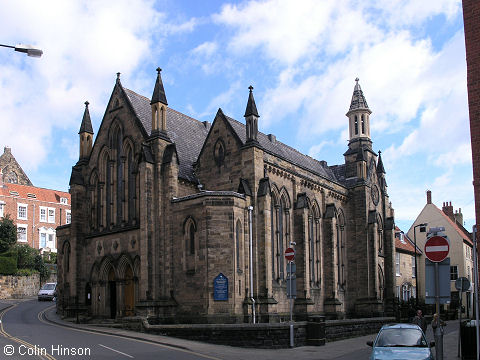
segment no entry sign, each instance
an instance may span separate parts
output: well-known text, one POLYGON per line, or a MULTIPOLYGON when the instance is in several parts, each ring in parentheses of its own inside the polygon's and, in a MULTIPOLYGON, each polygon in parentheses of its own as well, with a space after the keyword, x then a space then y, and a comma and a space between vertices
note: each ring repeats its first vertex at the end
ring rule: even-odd
POLYGON ((293 261, 295 257, 295 250, 292 248, 290 247, 285 250, 285 259, 288 261, 293 261))
POLYGON ((424 247, 424 251, 426 256, 430 261, 435 262, 441 262, 448 256, 449 250, 449 244, 448 240, 444 237, 440 236, 433 236, 427 240, 424 247))

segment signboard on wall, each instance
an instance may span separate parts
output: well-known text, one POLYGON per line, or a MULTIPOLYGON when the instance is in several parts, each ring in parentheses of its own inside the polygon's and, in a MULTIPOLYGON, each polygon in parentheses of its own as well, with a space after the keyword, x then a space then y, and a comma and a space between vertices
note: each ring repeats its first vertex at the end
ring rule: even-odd
POLYGON ((214 280, 214 300, 217 301, 228 301, 228 278, 224 275, 221 272, 214 280))

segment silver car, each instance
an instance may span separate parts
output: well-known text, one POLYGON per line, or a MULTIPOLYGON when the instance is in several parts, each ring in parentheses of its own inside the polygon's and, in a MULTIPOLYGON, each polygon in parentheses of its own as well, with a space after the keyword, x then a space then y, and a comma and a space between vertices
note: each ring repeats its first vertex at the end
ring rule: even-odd
POLYGON ((57 283, 45 283, 41 288, 38 293, 38 301, 44 301, 42 300, 53 301, 56 296, 56 289, 57 283))
POLYGON ((366 345, 373 346, 370 360, 389 359, 430 360, 434 359, 431 349, 435 342, 428 343, 422 330, 418 325, 410 324, 389 324, 383 326, 377 335, 375 341, 368 341, 366 345))

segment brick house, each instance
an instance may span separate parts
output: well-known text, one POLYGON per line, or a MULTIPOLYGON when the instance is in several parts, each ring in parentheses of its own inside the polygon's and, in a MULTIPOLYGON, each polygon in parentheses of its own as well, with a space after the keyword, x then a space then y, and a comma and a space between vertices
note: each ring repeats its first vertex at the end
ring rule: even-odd
POLYGON ((370 134, 370 111, 357 78, 348 112, 350 137, 344 164, 331 166, 303 154, 268 135, 258 132, 260 119, 250 86, 244 124, 228 116, 219 109, 212 123, 198 121, 169 107, 159 68, 152 99, 142 96, 121 85, 119 74, 95 140, 87 103, 80 128, 80 159, 72 169, 70 184, 72 199, 72 223, 56 230, 59 240, 58 277, 59 287, 58 310, 67 313, 77 305, 94 317, 150 316, 161 322, 251 322, 253 307, 259 322, 274 322, 287 318, 289 311, 289 301, 286 296, 286 273, 285 248, 294 245, 296 252, 297 297, 294 304, 295 319, 300 320, 311 314, 324 314, 331 318, 380 315, 393 310, 395 278, 394 269, 394 222, 381 155, 373 150, 370 134), (225 288, 219 288, 216 281, 221 274, 225 288))
POLYGON ((2 169, 0 169, 0 218, 8 214, 17 226, 18 242, 27 244, 36 249, 40 249, 43 252, 57 252, 57 247, 56 228, 71 222, 71 198, 69 193, 56 190, 46 189, 20 183, 31 183, 26 175, 13 157, 9 148, 5 148, 4 156, 6 153, 8 160, 8 165, 1 164, 7 171, 8 176, 4 175, 2 169), (10 182, 4 182, 5 179, 10 182))
POLYGON ((422 257, 423 251, 417 246, 416 252, 414 243, 404 232, 397 227, 395 227, 395 266, 396 286, 395 290, 396 296, 400 301, 408 301, 412 298, 416 298, 417 284, 415 273, 415 266, 424 258, 422 257), (417 264, 415 261, 415 255, 417 258, 417 264))

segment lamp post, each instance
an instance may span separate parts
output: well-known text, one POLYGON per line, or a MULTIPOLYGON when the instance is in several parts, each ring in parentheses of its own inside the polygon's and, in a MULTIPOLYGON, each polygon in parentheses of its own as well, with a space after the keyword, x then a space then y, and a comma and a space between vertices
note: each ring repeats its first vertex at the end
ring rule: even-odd
POLYGON ((420 223, 422 224, 415 225, 414 228, 414 248, 415 254, 414 258, 415 264, 415 290, 416 288, 415 295, 416 299, 415 300, 415 304, 417 308, 418 306, 418 287, 417 268, 417 254, 416 235, 416 228, 420 226, 420 232, 424 232, 426 231, 426 227, 429 223, 420 223))
POLYGON ((8 45, 0 44, 0 47, 13 48, 15 51, 25 53, 29 56, 32 57, 41 57, 43 53, 43 51, 39 49, 32 47, 34 46, 28 45, 20 44, 16 46, 12 46, 8 45))

